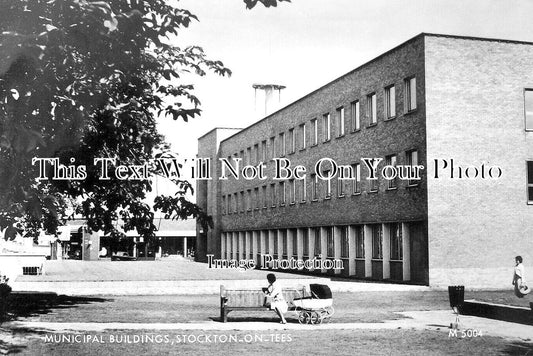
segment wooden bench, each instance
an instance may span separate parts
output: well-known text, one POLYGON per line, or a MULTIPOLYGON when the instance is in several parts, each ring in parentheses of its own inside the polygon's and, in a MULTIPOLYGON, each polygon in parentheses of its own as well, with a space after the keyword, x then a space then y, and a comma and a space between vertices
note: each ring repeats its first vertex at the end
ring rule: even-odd
MULTIPOLYGON (((265 295, 261 289, 231 288, 226 288, 223 284, 220 287, 220 317, 222 322, 227 322, 227 314, 232 311, 245 310, 262 311, 269 310, 269 306, 265 304, 265 295)), ((294 298, 302 298, 305 294, 305 286, 299 286, 295 288, 282 288, 282 292, 285 300, 290 304, 294 298)))

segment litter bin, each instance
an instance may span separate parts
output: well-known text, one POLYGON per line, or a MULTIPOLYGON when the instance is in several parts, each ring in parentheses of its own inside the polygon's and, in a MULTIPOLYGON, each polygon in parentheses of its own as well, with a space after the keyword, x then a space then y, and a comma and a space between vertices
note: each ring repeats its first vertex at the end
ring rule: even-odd
POLYGON ((464 286, 449 286, 448 288, 450 304, 451 308, 455 310, 456 310, 457 307, 457 312, 459 312, 462 307, 464 303, 464 286))

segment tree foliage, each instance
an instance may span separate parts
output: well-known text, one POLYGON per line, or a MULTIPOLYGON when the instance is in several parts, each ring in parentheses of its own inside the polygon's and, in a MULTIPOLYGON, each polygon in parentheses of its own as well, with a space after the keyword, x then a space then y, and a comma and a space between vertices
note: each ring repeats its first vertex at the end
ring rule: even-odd
MULTIPOLYGON (((89 228, 111 234, 118 234, 116 223, 120 217, 126 230, 136 229, 143 236, 154 236, 153 211, 144 199, 153 186, 151 180, 99 180, 92 160, 97 157, 110 157, 125 165, 140 164, 169 149, 155 127, 158 115, 186 121, 200 113, 199 102, 191 85, 181 84, 180 77, 185 71, 203 75, 210 71, 223 76, 232 74, 221 62, 209 59, 201 48, 196 46, 181 48, 170 44, 168 39, 197 19, 191 12, 170 5, 164 0, 97 1, 77 0, 3 0, 0 8, 0 228, 12 226, 15 221, 22 221, 27 231, 43 229, 53 233, 66 217, 70 206, 74 206, 87 220, 89 228), (87 178, 82 180, 60 180, 36 181, 38 167, 32 164, 32 157, 58 157, 63 164, 87 165, 87 178)), ((170 217, 181 218, 192 216, 207 219, 199 208, 185 199, 185 194, 193 188, 187 181, 176 181, 179 191, 175 197, 159 197, 155 207, 170 217)), ((152 166, 152 172, 158 174, 158 166, 152 166)))
POLYGON ((259 2, 263 4, 266 7, 276 7, 278 3, 285 2, 290 2, 290 0, 244 0, 245 3, 247 8, 250 9, 254 8, 259 2))
MULTIPOLYGON (((168 146, 156 128, 156 116, 163 116, 186 121, 200 114, 200 101, 194 94, 192 85, 183 83, 181 76, 186 71, 202 76, 209 72, 228 77, 232 73, 219 61, 209 59, 199 46, 191 46, 183 48, 172 45, 169 39, 198 18, 187 10, 172 6, 165 0, 3 0, 0 6, 0 229, 7 228, 5 237, 11 236, 22 227, 34 237, 41 228, 52 234, 73 211, 84 216, 90 229, 120 236, 116 223, 121 219, 125 231, 135 229, 145 237, 154 236, 153 209, 159 210, 168 218, 197 217, 204 226, 209 223, 209 218, 184 196, 193 189, 188 181, 174 180, 179 192, 175 196, 158 196, 151 208, 145 201, 146 193, 152 191, 152 182, 148 180, 100 180, 92 159, 99 157, 110 157, 125 165, 141 164, 154 157, 168 154, 168 146), (58 180, 36 181, 38 166, 32 164, 32 157, 58 157, 63 164, 87 165, 87 178, 82 180, 58 180)), ((269 8, 287 0, 243 0, 248 10, 260 3, 269 8)), ((157 174, 160 168, 151 165, 151 172, 157 174)))

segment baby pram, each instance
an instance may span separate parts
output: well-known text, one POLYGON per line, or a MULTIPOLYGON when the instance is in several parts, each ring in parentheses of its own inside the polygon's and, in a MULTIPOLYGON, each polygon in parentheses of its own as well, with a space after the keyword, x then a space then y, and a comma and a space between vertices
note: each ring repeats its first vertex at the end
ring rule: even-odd
POLYGON ((298 312, 298 320, 300 324, 319 324, 325 321, 329 321, 334 312, 332 294, 329 286, 320 284, 310 284, 310 288, 311 296, 293 299, 292 303, 294 307, 293 311, 298 312))

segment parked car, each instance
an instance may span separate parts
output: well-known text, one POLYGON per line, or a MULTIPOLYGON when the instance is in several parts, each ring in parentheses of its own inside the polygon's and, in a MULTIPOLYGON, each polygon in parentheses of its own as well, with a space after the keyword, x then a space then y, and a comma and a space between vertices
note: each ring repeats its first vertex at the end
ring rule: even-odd
POLYGON ((135 261, 137 258, 133 256, 128 256, 130 255, 126 252, 117 252, 111 256, 111 260, 114 261, 135 261))

